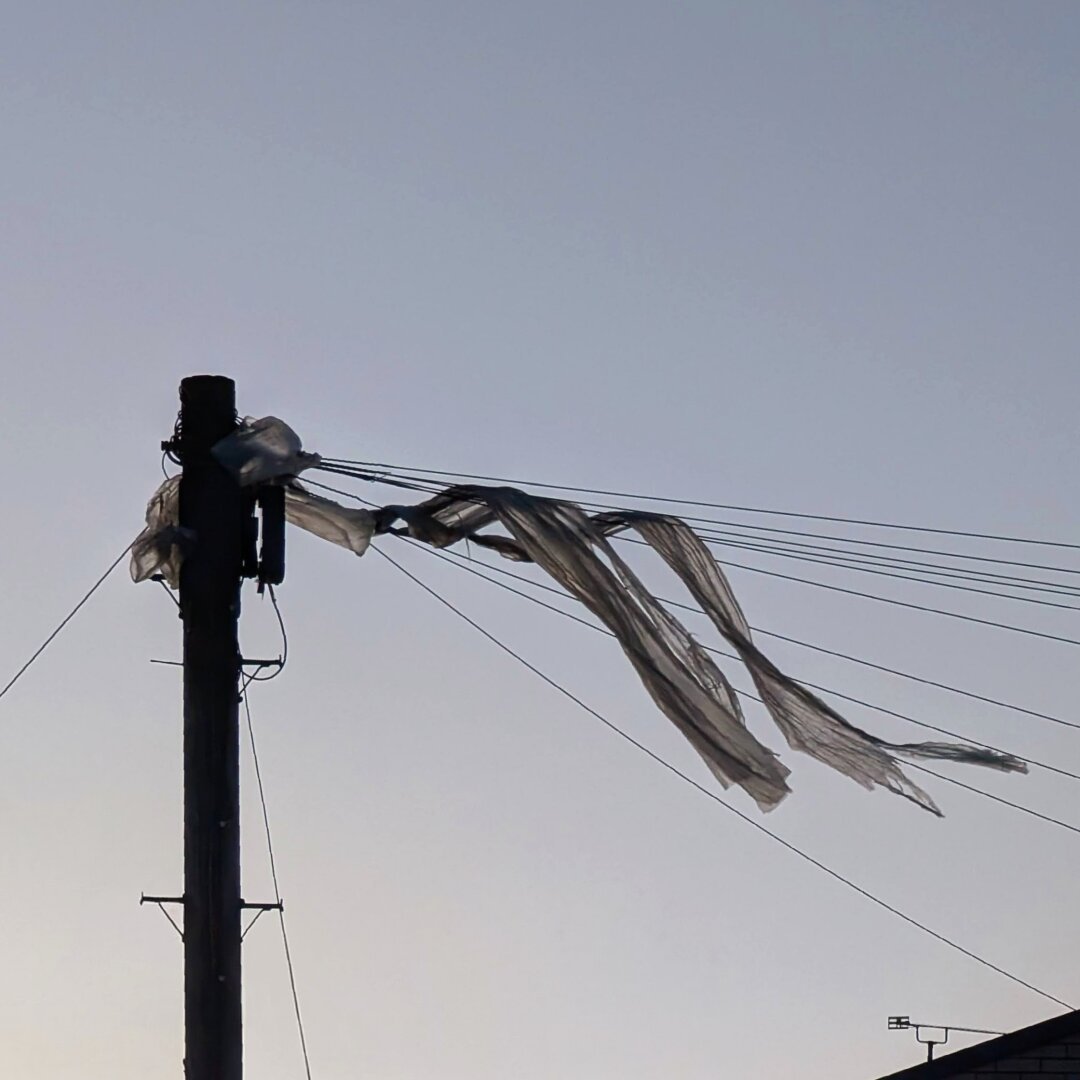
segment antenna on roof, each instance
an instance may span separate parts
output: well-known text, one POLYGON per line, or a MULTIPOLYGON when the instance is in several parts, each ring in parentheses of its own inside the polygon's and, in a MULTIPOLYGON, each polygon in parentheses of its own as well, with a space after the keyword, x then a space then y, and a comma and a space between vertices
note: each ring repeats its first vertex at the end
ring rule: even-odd
POLYGON ((1004 1033, 1000 1032, 949 1025, 935 1025, 912 1022, 909 1016, 889 1016, 888 1021, 888 1030, 908 1030, 914 1028, 917 1042, 927 1046, 927 1061, 934 1061, 934 1046, 947 1044, 950 1031, 998 1036, 1004 1033), (933 1037, 933 1033, 942 1033, 942 1037, 938 1038, 933 1037), (924 1030, 932 1033, 926 1037, 921 1034, 924 1030))

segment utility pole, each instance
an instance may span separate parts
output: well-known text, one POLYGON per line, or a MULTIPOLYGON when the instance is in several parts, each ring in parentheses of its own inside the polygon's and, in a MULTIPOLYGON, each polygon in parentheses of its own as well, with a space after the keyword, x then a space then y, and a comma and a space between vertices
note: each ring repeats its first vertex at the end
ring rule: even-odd
POLYGON ((244 572, 253 500, 211 456, 212 446, 237 428, 234 381, 221 376, 194 376, 182 380, 178 449, 183 468, 179 492, 179 525, 194 535, 180 573, 179 601, 183 623, 184 754, 184 859, 185 1073, 187 1080, 242 1080, 240 813, 239 800, 239 683, 241 664, 238 637, 241 579, 244 572))

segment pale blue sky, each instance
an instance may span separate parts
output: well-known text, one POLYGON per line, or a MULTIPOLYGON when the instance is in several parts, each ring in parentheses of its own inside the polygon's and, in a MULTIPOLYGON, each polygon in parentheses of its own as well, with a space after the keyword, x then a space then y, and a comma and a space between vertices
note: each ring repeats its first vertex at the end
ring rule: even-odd
MULTIPOLYGON (((1077 540, 1076 455, 1080 13, 1074 4, 964 3, 122 3, 10 5, 0 46, 0 335, 8 511, 0 658, 13 671, 138 529, 184 375, 211 370, 236 377, 243 412, 282 415, 321 453, 762 506, 1077 540)), ((909 1037, 884 1030, 890 1012, 1005 1030, 1048 1016, 1054 1007, 929 940, 805 866, 658 769, 484 642, 387 566, 295 536, 281 598, 291 634, 289 670, 253 696, 314 1071, 319 1080, 702 1080, 711 1076, 866 1080, 919 1059, 909 1037)), ((169 926, 137 897, 180 889, 180 709, 176 672, 147 662, 179 655, 176 614, 159 589, 116 577, 0 706, 0 1073, 29 1080, 181 1077, 181 952, 169 926)), ((943 821, 784 751, 795 792, 766 824, 900 907, 1051 992, 1079 1004, 1076 837, 936 782, 943 821)), ((1075 717, 1076 659, 1069 647, 901 611, 732 570, 752 622, 1062 715, 1075 717)), ((705 770, 650 703, 613 645, 406 549, 402 560, 573 690, 696 777, 705 770)), ((1077 734, 776 644, 770 652, 792 672, 1077 770, 1077 734)), ((264 922, 246 943, 248 1075, 269 1080, 302 1075, 278 938, 264 922)), ((966 772, 962 778, 1080 823, 1070 781, 966 772)), ((1077 636, 1076 619, 909 586, 884 591, 1077 636)), ((270 889, 247 776, 246 894, 261 899, 270 889)), ((251 597, 242 628, 251 653, 277 648, 271 615, 251 597)), ((851 718, 889 737, 917 739, 917 729, 856 708, 851 718)))

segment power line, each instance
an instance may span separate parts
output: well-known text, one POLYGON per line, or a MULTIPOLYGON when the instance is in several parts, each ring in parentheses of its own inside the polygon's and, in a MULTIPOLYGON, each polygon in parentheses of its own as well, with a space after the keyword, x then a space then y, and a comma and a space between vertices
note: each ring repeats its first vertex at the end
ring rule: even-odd
MULTIPOLYGON (((837 541, 856 546, 939 556, 953 559, 1038 570, 1071 575, 1080 575, 1080 569, 1055 565, 981 555, 968 552, 961 552, 861 538, 847 535, 840 535, 762 525, 748 522, 683 515, 685 520, 694 524, 715 525, 778 535, 766 537, 781 542, 778 537, 795 537, 837 541)), ((604 509, 623 509, 615 504, 588 502, 581 504, 604 509)))
POLYGON ((427 469, 419 470, 347 459, 329 459, 324 459, 323 465, 361 466, 374 470, 386 469, 407 472, 424 472, 436 476, 458 477, 513 485, 601 495, 607 497, 701 507, 767 515, 941 535, 1080 550, 1080 544, 968 531, 937 528, 828 515, 803 513, 694 500, 671 498, 573 486, 514 480, 477 474, 457 473, 427 469))
MULTIPOLYGON (((875 600, 879 602, 922 612, 940 615, 976 624, 987 626, 1072 645, 1080 645, 1080 640, 1011 624, 986 619, 962 613, 915 603, 782 573, 725 559, 724 565, 736 567, 760 574, 810 585, 840 593, 875 600)), ((315 486, 354 498, 351 494, 329 486, 307 481, 315 486)), ((630 537, 615 537, 623 542, 648 546, 645 541, 630 537)), ((429 489, 414 485, 412 489, 434 493, 429 489)), ((358 479, 372 479, 371 477, 353 476, 358 479)), ((399 486, 410 487, 406 482, 399 486)))
POLYGON ((241 693, 244 706, 253 762, 267 843, 269 865, 278 913, 292 999, 307 1080, 312 1080, 309 1057, 299 1001, 293 964, 286 927, 284 910, 279 887, 266 799, 254 734, 247 687, 245 683, 241 693))
MULTIPOLYGON (((900 713, 880 707, 828 688, 800 679, 804 685, 894 716, 953 737, 972 742, 987 749, 1019 758, 1028 764, 1080 780, 1080 775, 1031 759, 1023 758, 1019 755, 922 722, 900 713)), ((948 776, 907 759, 904 766, 920 771, 1038 819, 1079 834, 1080 827, 948 776)), ((410 540, 409 543, 479 577, 554 612, 610 637, 616 637, 611 631, 488 577, 463 563, 451 560, 441 553, 410 540)), ((732 687, 737 695, 764 705, 763 699, 755 694, 732 687)), ((706 651, 731 659, 739 659, 733 654, 703 645, 706 651)))
MULTIPOLYGON (((940 615, 972 623, 1001 629, 1071 645, 1080 645, 1080 640, 1033 629, 981 618, 945 609, 941 609, 835 585, 740 563, 724 559, 724 566, 731 566, 772 577, 810 585, 832 591, 869 599, 913 610, 940 615)), ((628 543, 645 543, 631 538, 624 538, 628 543)))
MULTIPOLYGON (((904 759, 904 767, 917 770, 1013 809, 1068 830, 1080 834, 1080 827, 992 793, 980 788, 938 772, 908 759, 904 759)), ((737 695, 754 701, 762 705, 766 704, 760 696, 732 687, 737 695)), ((804 681, 803 684, 842 697, 846 696, 804 681)), ((1027 764, 1037 765, 1044 768, 1052 768, 1027 759, 1019 758, 1027 764)), ((1020 756, 1007 751, 998 750, 999 753, 1005 753, 1016 758, 1020 756)), ((976 744, 988 749, 998 749, 984 744, 976 744)), ((716 652, 718 651, 706 648, 706 651, 716 652)), ((1075 774, 1066 774, 1079 779, 1075 774)), ((956 735, 955 737, 964 739, 964 736, 956 735)), ((955 733, 943 732, 950 735, 955 733)))
MULTIPOLYGON (((915 682, 937 688, 960 696, 1074 729, 1080 729, 1080 723, 1045 713, 901 670, 755 626, 750 626, 753 632, 915 682)), ((485 569, 529 585, 534 588, 565 597, 561 590, 500 567, 484 562, 485 569)), ((918 724, 922 722, 885 708, 845 695, 825 687, 813 687, 865 706, 918 724)), ((700 608, 659 596, 660 603, 703 617, 708 617, 700 608)), ((454 550, 445 553, 461 560, 467 558, 454 550)), ((954 734, 931 725, 923 725, 947 734, 954 734)))
POLYGON ((93 595, 130 551, 130 543, 112 563, 88 591, 45 640, 11 678, 5 686, 0 691, 0 699, 6 694, 60 633, 93 595))
POLYGON ((267 588, 278 624, 282 643, 282 653, 271 674, 260 676, 257 671, 245 677, 244 687, 253 682, 263 682, 270 681, 280 675, 287 663, 288 657, 288 636, 285 624, 276 596, 274 586, 267 584, 267 588))
POLYGON ((822 545, 727 530, 716 530, 694 527, 698 535, 711 544, 725 544, 760 545, 761 549, 781 553, 811 555, 869 566, 900 570, 907 573, 1014 589, 1057 596, 1080 597, 1080 588, 1065 583, 994 572, 976 568, 903 558, 875 552, 868 552, 830 545, 822 545))
MULTIPOLYGON (((1076 605, 1064 604, 1006 593, 932 580, 923 577, 886 571, 817 556, 792 554, 765 547, 755 547, 749 544, 738 544, 713 538, 703 533, 703 541, 711 546, 727 546, 765 554, 782 555, 805 561, 847 569, 852 569, 881 576, 933 585, 940 587, 1032 603, 1051 607, 1078 610, 1076 605)), ((1032 635, 1079 645, 1080 641, 1048 634, 1035 630, 1011 625, 923 605, 912 604, 880 595, 828 585, 824 583, 801 578, 791 579, 859 596, 927 612, 939 614, 1032 635)), ((392 483, 397 486, 430 494, 439 494, 439 488, 396 479, 392 481, 384 477, 376 477, 326 466, 322 466, 325 470, 359 479, 381 483, 392 483)), ((736 563, 729 563, 735 566, 780 577, 785 576, 761 568, 749 567, 736 563)), ((997 583, 968 575, 966 579, 991 584, 997 583)), ((630 537, 620 537, 624 542, 643 543, 630 537)), ((339 490, 326 485, 320 485, 331 491, 339 490)), ((1080 595, 1072 592, 1066 592, 1061 595, 1080 595)))
MULTIPOLYGON (((845 546, 809 543, 805 540, 791 540, 781 537, 727 529, 705 528, 694 525, 699 535, 713 540, 730 539, 746 543, 767 544, 772 547, 801 552, 823 552, 871 564, 919 571, 936 575, 960 578, 986 584, 1007 585, 1013 588, 1070 596, 1080 596, 1080 590, 1077 586, 1051 580, 997 572, 980 568, 907 558, 876 551, 865 551, 845 546)), ((960 559, 972 559, 976 556, 949 553, 949 557, 960 559)), ((846 538, 833 538, 849 544, 846 538)), ((1072 572, 1061 568, 1058 572, 1072 572)), ((684 518, 688 523, 695 519, 684 518)))
POLYGON ((1031 816, 1071 831, 1080 834, 1080 827, 1074 825, 989 792, 911 761, 906 761, 905 766, 928 774, 942 780, 1031 816))
MULTIPOLYGON (((1000 708, 1079 730, 1079 723, 911 673, 752 625, 751 631, 860 665, 1000 708)), ((852 702, 953 737, 972 739, 903 714, 808 682, 807 685, 852 702)), ((561 597, 566 596, 562 591, 551 586, 487 563, 481 563, 487 570, 561 597)), ((308 480, 308 484, 372 507, 379 505, 343 489, 308 480)), ((701 616, 706 614, 699 608, 660 597, 661 603, 701 616)), ((1029 763, 1072 778, 1080 779, 1079 775, 1057 767, 1027 759, 1029 763)), ((467 558, 451 550, 445 553, 460 559, 467 558)), ((985 743, 976 743, 990 749, 998 749, 985 743)))
POLYGON ((972 960, 1066 1009, 1072 1009, 1071 1005, 988 960, 899 910, 770 830, 696 781, 602 715, 489 632, 386 553, 379 548, 374 548, 378 553, 411 580, 516 661, 595 718, 611 731, 670 772, 786 849, 885 910, 972 960))
MULTIPOLYGON (((925 677, 886 666, 869 660, 811 643, 772 631, 751 627, 754 632, 886 673, 998 707, 1065 726, 1080 729, 1080 724, 1052 715, 1007 702, 925 677)), ((698 614, 705 614, 698 609, 666 600, 670 604, 698 614)))
MULTIPOLYGON (((803 685, 838 698, 905 721, 922 728, 965 741, 989 750, 1015 757, 1032 766, 1079 781, 1080 774, 983 742, 972 737, 915 718, 911 716, 800 678, 803 685)), ((605 628, 514 588, 467 565, 462 555, 452 560, 447 554, 410 540, 410 544, 511 593, 610 637, 616 636, 605 628)), ((729 659, 739 661, 739 656, 713 647, 703 645, 704 651, 729 659)), ((507 575, 521 581, 557 594, 565 598, 565 594, 549 587, 512 574, 507 575)), ((736 689, 737 694, 763 704, 760 698, 753 694, 736 689)), ((482 564, 490 571, 498 568, 482 564)), ((686 609, 702 614, 698 609, 686 609)))
MULTIPOLYGON (((839 541, 851 545, 941 556, 952 559, 1040 570, 1069 575, 1080 575, 1080 569, 931 548, 791 529, 682 514, 683 520, 696 524, 718 525, 779 535, 764 537, 743 533, 731 534, 749 539, 768 540, 778 543, 798 543, 779 539, 783 536, 839 541)), ((378 474, 324 461, 319 467, 321 470, 370 482, 434 494, 444 491, 445 483, 422 478, 384 472, 378 474)), ((578 500, 579 505, 590 509, 609 510, 628 509, 623 505, 596 501, 578 500)), ((460 474, 443 473, 444 476, 478 479, 460 474)), ((499 478, 483 478, 511 484, 516 482, 499 478)), ((556 490, 586 490, 582 489, 559 488, 556 490)))
MULTIPOLYGON (((902 581, 910 581, 965 592, 1008 599, 1048 607, 1071 610, 1080 610, 1080 605, 1070 604, 979 588, 973 586, 935 580, 909 572, 898 572, 907 568, 887 569, 861 564, 849 558, 839 558, 807 553, 800 553, 768 546, 711 538, 706 534, 701 537, 708 546, 731 548, 843 569, 847 569, 902 581)), ((944 577, 962 577, 966 580, 975 580, 966 575, 955 575, 938 571, 944 577)), ((922 574, 934 572, 925 570, 922 574)))

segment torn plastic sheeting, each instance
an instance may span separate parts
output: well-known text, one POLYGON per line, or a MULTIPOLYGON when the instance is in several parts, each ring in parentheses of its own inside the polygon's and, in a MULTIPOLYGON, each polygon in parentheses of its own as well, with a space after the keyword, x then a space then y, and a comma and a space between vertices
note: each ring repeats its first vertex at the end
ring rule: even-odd
POLYGON ((294 477, 304 470, 319 464, 320 455, 303 452, 300 437, 284 421, 272 416, 259 419, 247 417, 236 431, 215 444, 211 453, 234 477, 241 486, 249 486, 285 477, 294 477))
MULTIPOLYGON (((178 525, 180 475, 169 478, 161 484, 148 503, 146 514, 146 525, 133 543, 130 564, 131 578, 138 583, 160 574, 172 589, 179 588, 180 567, 186 553, 196 540, 194 532, 178 525)), ((375 530, 374 515, 368 510, 347 508, 332 500, 311 494, 294 482, 285 488, 286 521, 361 556, 367 550, 375 530)))
POLYGON ((130 571, 133 581, 141 582, 161 573, 169 586, 175 589, 179 587, 179 575, 182 559, 193 538, 192 531, 179 527, 179 475, 165 480, 158 488, 148 503, 145 517, 146 525, 133 542, 131 550, 130 571))
MULTIPOLYGON (((302 471, 320 463, 320 455, 303 452, 300 437, 283 420, 270 416, 259 419, 245 418, 239 430, 216 443, 211 453, 243 486, 290 480, 302 471)), ((374 532, 374 517, 368 510, 347 508, 333 500, 312 494, 293 480, 285 484, 285 514, 288 522, 360 555, 366 551, 374 532)))
POLYGON ((789 791, 786 780, 789 770, 746 729, 737 698, 723 674, 678 621, 646 589, 578 506, 534 497, 511 488, 471 488, 452 490, 418 506, 386 508, 377 514, 380 531, 394 531, 394 521, 405 520, 409 535, 443 548, 463 538, 495 548, 508 557, 535 562, 611 629, 656 705, 690 742, 722 786, 741 785, 765 811, 777 805, 789 791), (514 538, 493 537, 471 531, 499 519, 514 538), (594 547, 602 551, 608 563, 595 556, 594 547))
POLYGON ((391 506, 376 512, 377 532, 399 532, 394 523, 404 521, 408 535, 437 547, 446 547, 464 538, 514 559, 533 561, 602 620, 619 641, 655 702, 695 747, 722 784, 738 783, 767 811, 787 794, 786 768, 746 730, 738 703, 724 676, 677 619, 652 596, 610 546, 605 536, 632 527, 671 567, 748 668, 768 712, 792 748, 805 752, 867 787, 882 786, 940 814, 932 799, 903 773, 893 754, 978 764, 1008 771, 1027 771, 1024 763, 1015 757, 959 743, 890 744, 858 728, 775 666, 753 643, 748 623, 719 565, 697 535, 681 519, 634 512, 613 512, 590 517, 574 504, 531 496, 514 488, 454 487, 417 506, 391 506), (512 537, 475 532, 498 520, 512 537))
POLYGON ((373 514, 365 509, 347 508, 332 500, 308 492, 294 481, 285 488, 285 512, 287 521, 330 542, 349 549, 359 556, 365 553, 375 532, 375 519, 373 514))
POLYGON ((878 784, 939 814, 933 800, 903 773, 892 754, 929 759, 942 759, 992 767, 1007 771, 1026 771, 1026 764, 1011 755, 957 743, 929 742, 901 744, 887 742, 855 726, 809 690, 780 671, 753 643, 749 625, 721 568, 697 535, 681 519, 634 512, 600 515, 599 527, 632 528, 663 558, 745 664, 769 712, 791 746, 848 775, 868 789, 878 784))
POLYGON ((653 597, 579 507, 501 489, 493 505, 501 522, 522 545, 529 557, 596 615, 615 635, 656 705, 681 731, 723 785, 738 784, 766 811, 779 803, 789 791, 786 781, 789 770, 747 730, 736 696, 721 671, 676 618, 653 597), (594 548, 600 550, 607 562, 597 557, 594 548))

